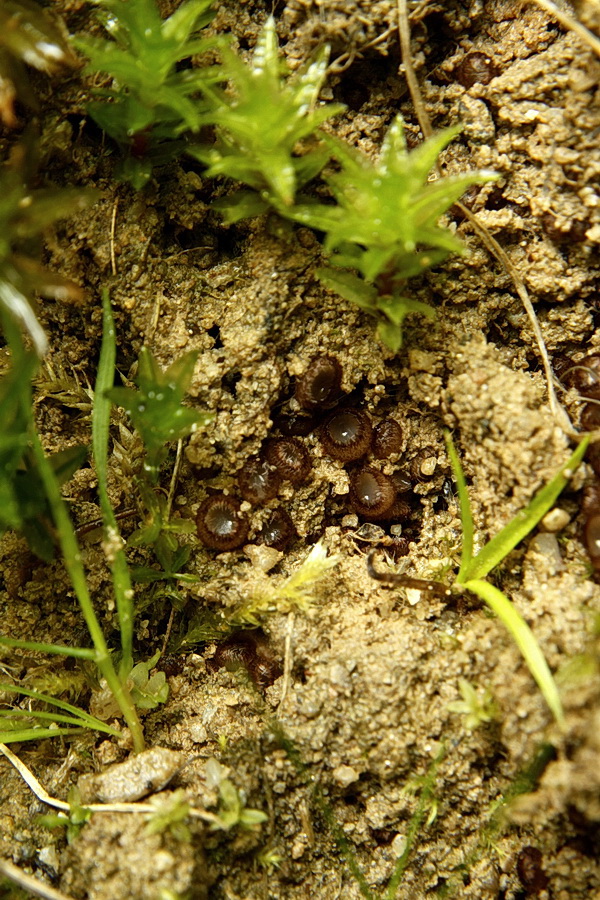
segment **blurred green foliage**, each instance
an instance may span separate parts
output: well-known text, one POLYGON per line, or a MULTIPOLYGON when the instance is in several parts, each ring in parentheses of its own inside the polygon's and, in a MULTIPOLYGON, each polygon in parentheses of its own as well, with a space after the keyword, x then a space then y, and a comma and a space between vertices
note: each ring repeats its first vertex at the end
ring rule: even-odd
POLYGON ((15 100, 19 100, 36 111, 39 106, 28 80, 26 64, 50 75, 58 74, 63 69, 77 66, 77 59, 70 46, 61 21, 50 12, 31 0, 2 0, 0 7, 0 121, 9 128, 15 128, 18 122, 15 110, 15 100))
POLYGON ((209 10, 212 0, 187 0, 168 19, 162 20, 154 0, 95 0, 102 21, 110 37, 106 39, 80 35, 74 45, 89 59, 83 73, 105 76, 113 80, 110 87, 94 88, 93 94, 98 99, 88 104, 88 112, 101 128, 119 144, 126 154, 115 174, 139 190, 150 178, 154 166, 163 164, 178 155, 186 145, 180 138, 182 132, 199 130, 204 104, 195 97, 200 89, 212 76, 211 67, 187 68, 181 66, 182 62, 211 48, 218 41, 194 35, 214 16, 209 10))

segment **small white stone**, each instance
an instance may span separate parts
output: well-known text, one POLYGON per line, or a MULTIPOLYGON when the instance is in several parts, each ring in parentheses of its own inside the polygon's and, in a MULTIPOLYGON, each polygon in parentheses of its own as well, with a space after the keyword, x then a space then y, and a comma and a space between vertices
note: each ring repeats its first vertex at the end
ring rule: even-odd
POLYGON ((343 787, 347 787, 351 784, 359 780, 360 775, 353 767, 345 765, 340 765, 333 770, 332 775, 335 781, 343 787))
POLYGON ((394 838, 391 844, 391 848, 392 852, 397 859, 405 852, 407 842, 405 835, 398 833, 394 838))
POLYGON ((191 740, 195 743, 205 743, 208 737, 208 733, 206 728, 202 722, 198 720, 193 720, 189 726, 189 735, 191 740))
POLYGON ((354 528, 358 527, 359 519, 356 514, 348 514, 343 517, 341 521, 341 526, 345 528, 354 528))
POLYGON ((267 573, 278 564, 283 557, 284 553, 275 548, 262 545, 249 544, 244 546, 243 551, 255 567, 261 571, 267 573))
POLYGON ((564 529, 570 520, 569 514, 564 510, 558 507, 555 507, 546 514, 541 521, 541 526, 544 531, 555 533, 564 529))

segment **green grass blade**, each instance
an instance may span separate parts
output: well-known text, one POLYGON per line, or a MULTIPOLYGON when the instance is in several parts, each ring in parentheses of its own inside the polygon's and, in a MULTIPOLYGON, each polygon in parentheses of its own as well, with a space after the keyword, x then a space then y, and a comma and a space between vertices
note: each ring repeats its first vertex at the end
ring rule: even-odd
POLYGON ((135 707, 124 682, 120 680, 114 668, 102 630, 94 609, 87 583, 77 538, 64 501, 61 495, 60 488, 49 461, 45 455, 38 435, 33 431, 32 438, 32 448, 34 457, 53 516, 66 568, 92 641, 96 650, 96 664, 107 682, 132 733, 135 751, 139 752, 145 748, 142 728, 135 707))
POLYGON ((5 683, 0 683, 0 692, 4 692, 22 695, 48 704, 69 713, 77 719, 82 726, 106 732, 118 737, 122 736, 119 731, 107 725, 101 720, 79 708, 65 701, 60 700, 52 696, 33 689, 5 683))
POLYGON ((483 578, 508 555, 516 546, 538 523, 551 508, 581 461, 589 443, 589 438, 585 437, 575 451, 548 484, 539 490, 527 506, 516 514, 513 518, 495 537, 491 539, 463 570, 462 565, 457 582, 463 584, 468 580, 483 578))
POLYGON ((94 660, 96 659, 96 653, 94 649, 90 648, 79 648, 32 641, 13 639, 2 636, 0 636, 0 646, 6 646, 14 648, 23 649, 51 654, 62 655, 76 658, 94 660))
POLYGON ((45 738, 51 738, 59 736, 65 736, 83 733, 83 728, 30 728, 17 731, 0 731, 0 743, 6 744, 15 742, 36 741, 45 738))
POLYGON ((65 715, 60 713, 53 713, 36 710, 28 710, 17 708, 12 708, 8 709, 0 709, 0 718, 9 718, 36 719, 73 725, 79 727, 84 727, 81 720, 74 717, 65 715))
POLYGON ((560 727, 564 729, 565 721, 559 694, 553 677, 535 636, 514 605, 499 589, 487 582, 480 580, 470 580, 463 586, 482 599, 504 624, 520 650, 531 673, 538 685, 542 694, 560 727))
POLYGON ((474 529, 469 497, 463 470, 456 448, 449 431, 445 430, 444 434, 446 446, 458 492, 462 527, 462 538, 461 561, 457 582, 461 584, 472 558, 474 529))
POLYGON ((105 394, 113 386, 116 356, 115 328, 108 291, 104 290, 102 295, 103 309, 103 335, 95 388, 92 421, 92 445, 94 462, 98 481, 98 492, 106 536, 110 539, 111 546, 116 548, 110 562, 121 637, 121 650, 120 677, 124 680, 129 674, 133 665, 132 649, 134 612, 133 607, 133 590, 129 571, 123 550, 120 546, 120 536, 116 519, 108 494, 107 485, 109 430, 111 401, 105 394))

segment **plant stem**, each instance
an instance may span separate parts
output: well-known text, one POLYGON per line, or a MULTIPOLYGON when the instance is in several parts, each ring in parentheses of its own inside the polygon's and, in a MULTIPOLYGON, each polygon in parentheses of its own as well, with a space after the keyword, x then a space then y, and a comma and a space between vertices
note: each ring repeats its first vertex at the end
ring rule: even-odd
POLYGON ((37 432, 33 431, 32 436, 33 453, 45 490, 55 523, 65 564, 94 647, 96 651, 95 662, 113 694, 122 713, 131 731, 135 751, 139 752, 144 749, 144 741, 142 729, 136 710, 128 690, 115 671, 102 630, 94 610, 87 584, 80 551, 72 524, 62 497, 58 483, 43 450, 37 432))
POLYGON ((589 437, 584 437, 574 452, 553 478, 536 493, 528 505, 517 513, 500 532, 493 537, 468 564, 463 571, 463 566, 456 581, 463 584, 467 581, 483 578, 509 554, 517 545, 540 521, 551 508, 582 460, 589 443, 589 437))
POLYGON ((456 582, 461 583, 472 558, 474 529, 469 497, 463 470, 456 448, 449 431, 445 430, 444 434, 446 446, 458 492, 462 529, 462 543, 460 567, 456 582))
POLYGON ((565 719, 557 687, 543 654, 533 633, 512 602, 497 588, 488 582, 479 579, 466 582, 464 587, 481 598, 499 618, 508 630, 523 656, 528 667, 548 705, 561 729, 565 729, 565 719))
POLYGON ((104 290, 102 295, 103 309, 103 336, 94 395, 92 422, 92 446, 98 484, 98 494, 103 518, 105 539, 110 540, 111 552, 109 560, 120 630, 121 646, 120 678, 124 681, 128 676, 133 666, 133 656, 132 652, 134 611, 133 602, 133 591, 129 569, 122 547, 116 518, 108 495, 107 482, 109 430, 111 402, 106 395, 106 391, 113 386, 116 357, 115 329, 108 291, 104 290))

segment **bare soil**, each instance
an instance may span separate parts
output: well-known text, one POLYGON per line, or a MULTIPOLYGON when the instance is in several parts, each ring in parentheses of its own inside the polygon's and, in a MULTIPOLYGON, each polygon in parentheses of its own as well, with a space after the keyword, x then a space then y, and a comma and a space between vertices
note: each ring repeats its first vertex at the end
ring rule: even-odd
MULTIPOLYGON (((217 799, 208 761, 217 758, 249 807, 268 814, 262 827, 216 831, 193 819, 188 837, 148 833, 143 815, 96 813, 71 842, 37 824, 37 813, 46 812, 5 758, 0 757, 0 854, 73 898, 155 900, 178 897, 218 900, 354 900, 364 895, 347 857, 360 867, 373 897, 380 898, 410 835, 423 778, 438 759, 430 800, 396 895, 399 900, 433 897, 511 900, 534 895, 559 900, 600 897, 600 684, 597 637, 600 592, 581 541, 580 489, 589 473, 583 465, 559 501, 560 515, 511 553, 493 577, 529 622, 561 687, 568 729, 560 734, 511 637, 483 608, 447 606, 440 600, 386 588, 367 574, 366 554, 391 545, 388 526, 349 519, 347 472, 325 456, 315 434, 303 439, 313 456, 313 477, 270 504, 288 509, 301 538, 270 568, 253 549, 218 555, 193 540, 189 571, 202 577, 198 584, 180 587, 164 668, 171 691, 167 703, 143 715, 148 745, 180 750, 187 762, 164 791, 183 788, 191 806, 211 808, 217 799), (271 659, 291 672, 258 689, 246 675, 213 666, 215 640, 183 641, 191 622, 226 623, 267 577, 276 583, 297 570, 318 538, 339 561, 320 582, 309 613, 273 611, 261 619, 271 659), (459 699, 459 679, 492 692, 497 718, 472 731, 449 704, 459 699), (530 791, 503 805, 517 791, 524 772, 542 759, 530 791), (526 867, 533 846, 542 860, 526 867)), ((200 352, 191 391, 192 404, 215 412, 214 423, 193 435, 185 449, 175 500, 176 514, 190 517, 214 488, 236 493, 236 472, 261 447, 315 353, 336 355, 344 368, 344 384, 375 418, 392 414, 404 429, 403 455, 384 464, 385 471, 406 469, 423 448, 436 460, 432 476, 415 484, 409 526, 410 554, 391 566, 420 578, 450 577, 460 561, 461 525, 443 441, 443 427, 451 428, 468 478, 478 546, 498 531, 565 462, 573 445, 551 413, 537 345, 510 276, 489 254, 460 213, 448 219, 469 250, 411 283, 411 294, 439 311, 434 322, 410 318, 404 348, 395 356, 377 343, 370 319, 322 287, 313 272, 323 259, 318 236, 267 217, 227 227, 209 207, 217 188, 189 161, 167 167, 139 194, 112 179, 114 153, 83 117, 83 90, 76 76, 51 84, 39 76, 44 175, 51 183, 99 186, 102 197, 89 211, 58 225, 46 244, 46 264, 86 288, 84 307, 44 303, 39 311, 52 346, 37 388, 38 421, 47 451, 90 440, 90 397, 101 339, 100 290, 109 287, 117 323, 119 372, 130 378, 144 343, 164 367, 192 348, 200 352)), ((560 27, 535 5, 508 0, 409 3, 414 61, 427 108, 436 129, 461 121, 465 129, 442 156, 446 172, 493 167, 502 178, 467 197, 471 209, 499 242, 528 287, 553 361, 579 358, 598 349, 598 60, 578 37, 560 27), (468 57, 478 52, 492 62, 494 77, 467 85, 468 57)), ((274 9, 284 54, 296 66, 324 41, 331 43, 333 68, 324 97, 348 104, 329 128, 364 151, 375 153, 392 118, 401 111, 415 140, 420 133, 399 60, 396 3, 289 0, 274 9)), ((46 566, 32 557, 22 539, 10 534, 0 542, 0 605, 3 631, 15 637, 89 642, 61 561, 46 566)), ((79 777, 128 758, 130 745, 90 736, 12 746, 52 795, 64 799, 79 777)), ((162 647, 173 604, 158 589, 137 587, 136 654, 145 660, 162 647)), ((111 458, 111 499, 118 514, 132 509, 132 476, 141 448, 122 411, 114 410, 112 435, 127 451, 111 458)), ((221 3, 212 29, 232 32, 241 52, 250 53, 271 4, 233 1, 221 3)), ((109 575, 97 534, 82 536, 85 561, 97 608, 113 644, 118 640, 109 575)), ((3 651, 4 671, 31 686, 65 678, 65 662, 3 651)), ((65 489, 79 527, 99 518, 93 469, 85 466, 65 489)), ((90 27, 91 11, 79 0, 52 0, 72 32, 90 27)), ((72 673, 74 700, 97 711, 102 702, 91 672, 72 673)), ((559 394, 576 427, 582 404, 574 389, 559 394)), ((252 523, 255 534, 266 514, 255 510, 252 523)), ((136 553, 134 562, 154 565, 153 558, 136 553)), ((125 537, 140 522, 123 520, 125 537)), ((7 885, 0 896, 19 896, 7 885)))

